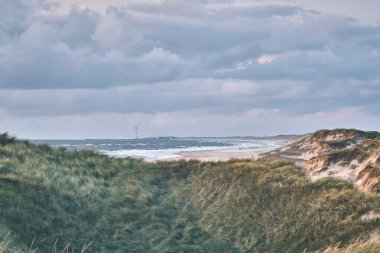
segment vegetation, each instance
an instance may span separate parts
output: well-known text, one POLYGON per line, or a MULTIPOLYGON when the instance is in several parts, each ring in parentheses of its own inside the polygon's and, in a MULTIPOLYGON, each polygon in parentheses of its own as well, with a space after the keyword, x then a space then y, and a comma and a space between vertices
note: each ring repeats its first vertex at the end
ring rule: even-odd
POLYGON ((0 145, 4 145, 11 144, 16 142, 16 138, 9 136, 8 133, 2 133, 4 134, 0 134, 0 145))
POLYGON ((34 145, 24 141, 13 140, 7 136, 0 146, 0 234, 5 240, 0 246, 0 252, 30 252, 36 249, 40 252, 51 252, 57 249, 79 252, 87 245, 91 244, 85 252, 297 252, 321 250, 338 243, 345 245, 355 242, 357 238, 368 239, 370 233, 379 228, 380 219, 361 221, 360 216, 371 211, 380 212, 380 198, 376 195, 367 195, 358 191, 349 183, 332 179, 312 182, 289 162, 277 159, 265 159, 255 162, 248 161, 210 162, 189 161, 149 163, 133 159, 114 159, 88 151, 70 151, 63 149, 52 149, 45 145, 34 145))
POLYGON ((325 159, 330 165, 330 163, 345 162, 350 162, 351 160, 355 160, 362 161, 368 157, 368 156, 361 146, 355 146, 350 148, 334 150, 325 153, 317 157, 312 159, 325 159))
POLYGON ((364 223, 360 220, 361 215, 371 210, 380 210, 380 199, 375 196, 371 196, 358 192, 350 183, 329 178, 315 182, 311 182, 299 171, 295 170, 292 164, 283 160, 270 160, 262 160, 258 163, 240 162, 230 163, 215 169, 204 172, 196 183, 197 194, 195 200, 196 204, 200 207, 200 222, 203 228, 217 239, 228 241, 240 249, 256 252, 301 252, 306 248, 312 250, 320 249, 337 242, 347 244, 355 238, 368 236, 367 232, 376 230, 380 224, 379 220, 374 220, 364 223))
POLYGON ((339 245, 332 247, 330 247, 322 251, 314 252, 317 253, 376 253, 380 252, 380 243, 375 241, 358 241, 356 242, 351 244, 343 247, 340 247, 339 245))
POLYGON ((37 248, 42 252, 50 252, 53 246, 63 250, 70 242, 70 248, 77 252, 86 244, 93 242, 88 252, 145 252, 149 251, 162 252, 195 252, 205 251, 209 252, 234 251, 230 246, 213 239, 197 225, 193 210, 186 206, 186 198, 190 193, 183 187, 190 178, 191 171, 201 168, 201 163, 183 163, 149 164, 139 160, 127 159, 113 159, 87 151, 68 151, 64 149, 53 150, 47 146, 37 146, 24 142, 4 145, 0 147, 0 233, 4 235, 11 230, 13 244, 22 250, 28 250, 33 240, 33 248, 37 248))
POLYGON ((380 137, 380 133, 375 131, 363 131, 355 129, 334 129, 332 130, 321 130, 314 132, 316 133, 311 134, 310 139, 321 139, 325 138, 330 135, 332 136, 337 135, 341 135, 342 137, 340 138, 348 140, 365 139, 372 139, 380 137))

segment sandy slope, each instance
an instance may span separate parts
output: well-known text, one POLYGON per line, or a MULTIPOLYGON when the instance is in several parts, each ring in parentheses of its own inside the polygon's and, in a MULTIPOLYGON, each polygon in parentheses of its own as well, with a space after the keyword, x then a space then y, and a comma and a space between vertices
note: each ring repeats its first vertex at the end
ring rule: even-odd
POLYGON ((336 129, 332 130, 320 130, 288 146, 281 148, 279 152, 273 152, 279 156, 291 159, 295 161, 300 161, 299 163, 305 172, 309 175, 312 180, 317 180, 322 178, 331 177, 352 181, 359 189, 369 192, 373 192, 380 193, 380 133, 372 131, 367 132, 354 129, 336 129))

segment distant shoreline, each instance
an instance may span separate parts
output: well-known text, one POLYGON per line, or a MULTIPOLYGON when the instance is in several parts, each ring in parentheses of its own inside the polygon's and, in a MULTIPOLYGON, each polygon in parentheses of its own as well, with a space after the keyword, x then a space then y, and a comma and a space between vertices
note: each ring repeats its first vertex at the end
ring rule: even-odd
POLYGON ((177 153, 178 157, 168 158, 163 160, 170 161, 177 161, 182 159, 187 160, 214 161, 213 162, 223 161, 227 161, 233 159, 251 159, 256 160, 266 153, 288 145, 296 140, 296 138, 289 138, 289 137, 280 141, 276 146, 264 147, 233 147, 225 149, 214 149, 204 150, 188 151, 184 151, 177 153))
POLYGON ((183 159, 186 160, 215 161, 213 162, 222 161, 227 161, 231 159, 252 159, 256 160, 263 154, 270 151, 274 150, 278 147, 253 148, 241 148, 235 147, 235 148, 219 150, 211 150, 189 151, 178 152, 179 157, 164 159, 170 161, 175 161, 183 159))
POLYGON ((270 137, 266 139, 259 138, 237 137, 205 137, 201 139, 193 138, 145 138, 137 140, 126 140, 122 139, 108 140, 89 140, 91 139, 83 140, 33 140, 32 142, 36 144, 47 144, 54 148, 63 147, 72 150, 89 149, 111 157, 124 158, 128 157, 142 159, 148 162, 165 161, 172 161, 184 159, 187 160, 195 159, 203 161, 226 161, 232 159, 256 159, 263 153, 270 151, 288 144, 298 139, 294 136, 282 136, 282 138, 270 137))

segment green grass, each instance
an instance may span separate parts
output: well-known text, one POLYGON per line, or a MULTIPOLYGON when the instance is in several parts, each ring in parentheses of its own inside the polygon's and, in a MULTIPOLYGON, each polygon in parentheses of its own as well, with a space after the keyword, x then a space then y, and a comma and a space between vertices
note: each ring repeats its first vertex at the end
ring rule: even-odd
POLYGON ((365 151, 361 146, 356 146, 348 148, 333 150, 311 159, 317 159, 324 158, 329 164, 334 163, 343 162, 348 162, 348 163, 353 160, 355 160, 362 161, 368 157, 368 155, 365 151))
POLYGON ((329 135, 343 134, 343 139, 352 140, 359 138, 364 139, 372 139, 380 137, 380 133, 375 131, 363 131, 355 129, 334 129, 332 130, 319 130, 312 134, 310 138, 314 138, 319 139, 327 137, 329 135))
POLYGON ((219 252, 223 251, 234 252, 234 249, 225 243, 215 240, 198 226, 192 208, 186 203, 189 189, 184 187, 190 179, 192 171, 202 168, 201 163, 181 163, 149 164, 139 160, 128 159, 113 159, 87 151, 78 152, 61 149, 53 150, 46 146, 37 146, 24 142, 18 142, 0 146, 0 231, 3 235, 11 231, 14 245, 23 250, 28 250, 33 239, 33 247, 48 253, 56 242, 56 247, 62 249, 70 243, 70 248, 78 252, 87 243, 93 242, 88 252, 145 252, 149 251, 162 252, 219 252))
POLYGON ((12 232, 0 247, 0 252, 27 252, 33 249, 43 252, 67 248, 79 253, 84 245, 92 243, 86 252, 297 252, 322 250, 339 242, 343 245, 352 243, 358 238, 367 239, 370 233, 380 226, 380 220, 362 222, 359 216, 371 210, 380 211, 380 200, 378 196, 361 194, 346 182, 329 179, 310 183, 305 175, 285 160, 265 159, 256 162, 244 161, 235 161, 212 163, 189 161, 149 163, 133 159, 114 159, 88 151, 70 151, 63 149, 54 150, 45 145, 36 146, 24 141, 8 141, 6 137, 0 147, 0 237, 12 232), (8 240, 12 240, 12 244, 7 244, 8 240))
POLYGON ((193 182, 197 191, 194 200, 200 215, 200 222, 203 228, 219 240, 229 241, 233 245, 241 249, 252 252, 301 252, 305 249, 316 250, 338 242, 346 244, 359 237, 368 238, 368 232, 378 229, 380 224, 379 220, 363 223, 359 217, 370 210, 380 211, 380 200, 378 196, 369 195, 359 192, 349 183, 333 179, 325 179, 314 182, 310 182, 302 173, 298 171, 289 163, 284 161, 272 160, 263 160, 257 163, 241 162, 226 164, 203 173, 198 181, 193 182))

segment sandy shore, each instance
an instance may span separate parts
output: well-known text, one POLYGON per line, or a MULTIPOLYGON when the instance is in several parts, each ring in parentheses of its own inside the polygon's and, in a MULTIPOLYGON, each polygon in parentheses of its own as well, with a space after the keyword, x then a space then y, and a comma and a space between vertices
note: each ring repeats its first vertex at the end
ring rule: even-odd
POLYGON ((265 148, 235 148, 219 150, 213 150, 191 151, 186 151, 178 153, 178 157, 166 159, 167 160, 178 160, 183 159, 187 160, 196 159, 202 161, 227 161, 231 159, 255 159, 259 158, 261 154, 275 149, 275 147, 265 148))

